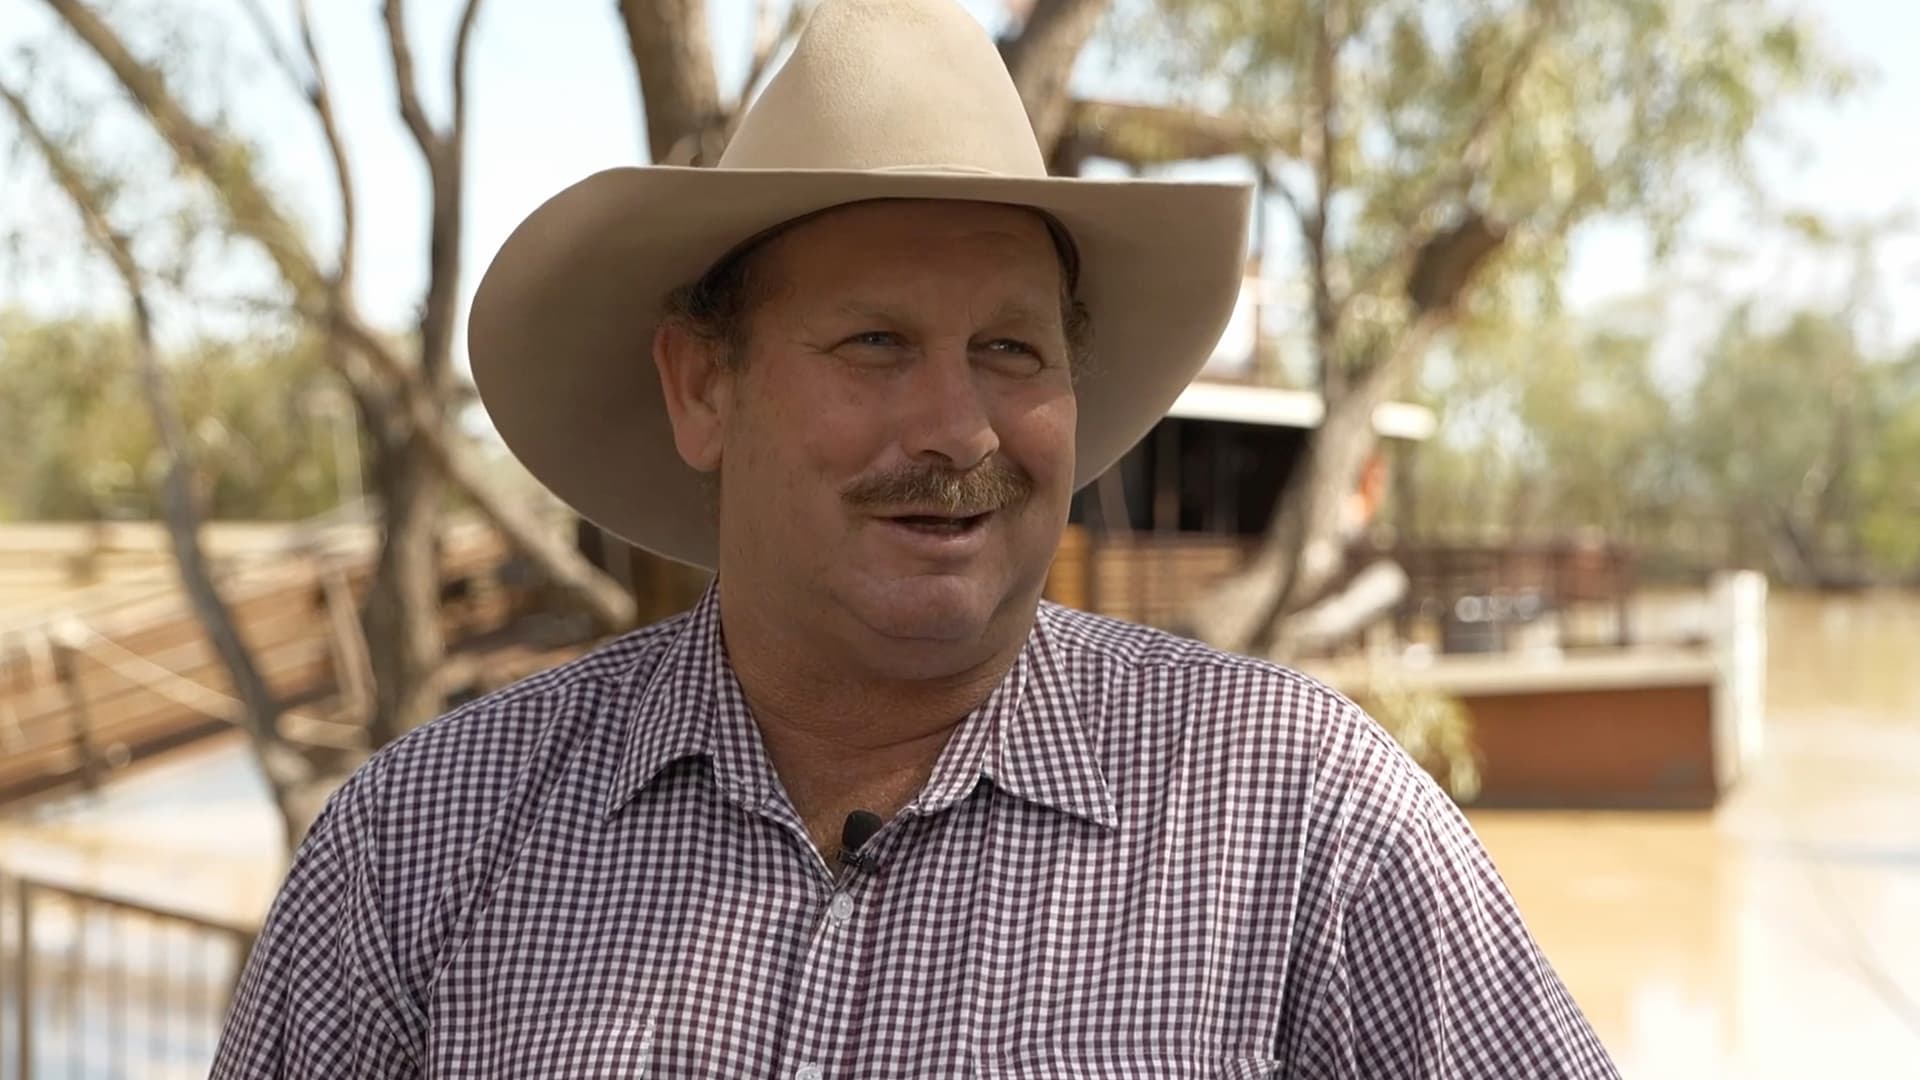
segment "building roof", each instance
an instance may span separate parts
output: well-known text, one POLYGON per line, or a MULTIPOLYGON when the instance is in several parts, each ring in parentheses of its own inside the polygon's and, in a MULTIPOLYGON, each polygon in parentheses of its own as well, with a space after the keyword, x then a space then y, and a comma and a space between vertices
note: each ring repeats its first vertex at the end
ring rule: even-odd
MULTIPOLYGON (((1326 410, 1320 395, 1305 391, 1201 379, 1189 385, 1169 410, 1169 416, 1187 419, 1305 428, 1317 428, 1326 410)), ((1374 416, 1375 431, 1382 437, 1421 441, 1433 436, 1438 423, 1433 411, 1423 406, 1401 402, 1389 402, 1377 407, 1374 416)))

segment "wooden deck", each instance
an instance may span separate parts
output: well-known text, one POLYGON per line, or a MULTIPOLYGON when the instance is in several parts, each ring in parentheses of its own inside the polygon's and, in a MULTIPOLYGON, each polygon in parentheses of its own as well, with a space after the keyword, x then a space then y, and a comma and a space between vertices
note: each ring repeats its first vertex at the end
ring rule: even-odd
MULTIPOLYGON (((24 618, 0 616, 0 805, 47 793, 99 785, 120 768, 234 727, 238 713, 225 670, 183 598, 167 581, 104 592, 96 586, 74 594, 71 606, 43 597, 24 618)), ((252 557, 226 569, 225 594, 272 690, 293 710, 284 722, 289 737, 302 741, 354 750, 362 732, 343 693, 343 626, 358 627, 328 606, 355 605, 371 578, 373 545, 349 540, 326 551, 252 557)), ((537 603, 524 587, 509 580, 507 551, 492 531, 465 524, 447 529, 442 618, 453 658, 482 689, 564 658, 571 650, 536 644, 509 629, 537 603)))

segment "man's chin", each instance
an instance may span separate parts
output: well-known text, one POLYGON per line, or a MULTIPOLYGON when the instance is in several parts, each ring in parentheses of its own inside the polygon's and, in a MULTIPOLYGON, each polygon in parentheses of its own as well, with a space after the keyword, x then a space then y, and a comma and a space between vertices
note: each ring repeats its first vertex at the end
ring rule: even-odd
POLYGON ((971 574, 920 575, 890 580, 868 581, 855 599, 855 616, 876 636, 902 648, 962 647, 980 643, 988 636, 995 618, 1005 608, 1005 589, 995 587, 971 574))

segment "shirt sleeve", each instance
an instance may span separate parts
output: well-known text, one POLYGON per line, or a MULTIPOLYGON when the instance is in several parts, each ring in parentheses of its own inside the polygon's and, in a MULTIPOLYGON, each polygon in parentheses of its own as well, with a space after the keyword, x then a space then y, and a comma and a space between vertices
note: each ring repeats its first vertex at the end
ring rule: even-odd
POLYGON ((371 767, 361 769, 332 797, 302 843, 250 956, 229 1010, 210 1075, 211 1080, 274 1079, 393 1080, 421 1076, 415 1044, 401 1018, 407 1012, 379 916, 377 883, 372 872, 371 767))
POLYGON ((1342 916, 1337 950, 1300 1045, 1301 1076, 1319 1078, 1397 1077, 1436 1080, 1513 1077, 1618 1080, 1618 1074, 1600 1042, 1524 926, 1512 898, 1467 822, 1439 790, 1428 785, 1413 818, 1399 829, 1342 916))

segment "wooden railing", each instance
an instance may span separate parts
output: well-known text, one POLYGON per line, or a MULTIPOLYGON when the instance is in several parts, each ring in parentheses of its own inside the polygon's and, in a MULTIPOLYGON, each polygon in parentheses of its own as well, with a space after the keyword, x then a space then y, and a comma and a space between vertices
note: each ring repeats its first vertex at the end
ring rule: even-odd
MULTIPOLYGON (((97 602, 49 613, 37 623, 13 625, 0 639, 0 803, 61 788, 91 787, 121 766, 231 728, 240 715, 225 670, 193 614, 176 592, 167 596, 138 595, 119 606, 97 602)), ((297 741, 350 750, 360 731, 337 715, 344 672, 342 630, 358 632, 354 612, 331 612, 329 604, 353 606, 372 575, 369 555, 354 552, 350 560, 296 556, 253 567, 230 591, 229 603, 271 689, 292 708, 286 733, 297 741)), ((467 530, 449 546, 442 564, 450 595, 443 604, 443 623, 452 647, 490 634, 519 610, 523 598, 494 580, 506 550, 492 531, 467 530)))
MULTIPOLYGON (((1415 621, 1436 625, 1448 651, 1498 651, 1507 646, 1510 628, 1551 613, 1562 645, 1620 647, 1631 643, 1630 603, 1636 584, 1633 554, 1621 546, 1567 543, 1488 545, 1406 545, 1385 550, 1356 546, 1349 559, 1349 573, 1380 557, 1394 560, 1410 579, 1406 595, 1395 614, 1403 638, 1410 637, 1415 621)), ((1177 628, 1186 608, 1253 554, 1258 538, 1175 533, 1107 533, 1070 525, 1051 568, 1045 595, 1059 603, 1163 628, 1177 628)))
POLYGON ((211 1061, 224 1016, 254 939, 255 928, 48 881, 0 874, 0 1016, 0 1080, 38 1080, 42 1078, 204 1075, 211 1061))

